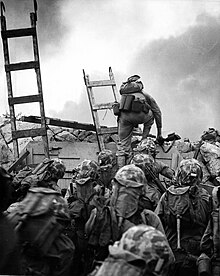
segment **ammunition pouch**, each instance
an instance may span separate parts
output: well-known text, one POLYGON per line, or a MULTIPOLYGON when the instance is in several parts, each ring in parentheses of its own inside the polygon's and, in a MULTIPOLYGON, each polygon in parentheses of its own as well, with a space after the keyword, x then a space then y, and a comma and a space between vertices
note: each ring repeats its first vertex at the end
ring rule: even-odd
POLYGON ((135 99, 135 96, 133 95, 122 95, 120 103, 119 110, 126 111, 131 111, 137 113, 143 112, 147 114, 149 112, 150 108, 148 104, 144 101, 139 99, 135 99))
POLYGON ((120 108, 119 110, 120 106, 120 103, 116 102, 114 102, 113 107, 112 105, 114 115, 117 116, 121 115, 120 114, 120 108))

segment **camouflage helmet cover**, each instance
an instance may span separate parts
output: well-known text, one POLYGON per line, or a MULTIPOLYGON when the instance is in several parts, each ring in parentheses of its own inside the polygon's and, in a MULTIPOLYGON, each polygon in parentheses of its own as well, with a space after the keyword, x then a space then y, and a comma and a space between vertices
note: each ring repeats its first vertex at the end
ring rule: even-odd
POLYGON ((148 138, 143 139, 139 144, 136 149, 136 151, 142 152, 143 151, 144 151, 149 154, 156 154, 157 152, 156 148, 157 149, 156 145, 154 141, 151 137, 146 137, 148 138))
POLYGON ((129 77, 128 77, 127 81, 130 82, 134 82, 138 80, 139 78, 140 80, 140 76, 138 75, 133 75, 129 77))
POLYGON ((214 128, 209 128, 208 130, 204 131, 201 137, 202 140, 209 140, 216 139, 216 138, 218 135, 218 131, 214 128))
POLYGON ((203 175, 202 168, 200 164, 196 159, 192 158, 190 159, 185 159, 180 162, 179 169, 177 175, 177 181, 178 181, 180 185, 185 185, 185 186, 189 185, 190 186, 194 184, 194 183, 202 180, 203 175))
POLYGON ((84 159, 79 166, 79 170, 76 177, 76 183, 81 185, 85 184, 88 180, 95 180, 98 178, 99 174, 99 166, 97 162, 93 160, 84 159))
POLYGON ((98 162, 100 166, 113 165, 114 161, 114 157, 112 151, 107 149, 105 149, 101 151, 98 155, 98 162))
POLYGON ((122 238, 113 245, 109 249, 111 255, 116 256, 120 253, 127 251, 130 259, 140 259, 144 261, 146 265, 145 269, 149 272, 153 272, 153 275, 163 275, 163 273, 167 271, 170 263, 171 258, 171 251, 165 235, 161 232, 153 227, 145 225, 138 225, 130 228, 123 234, 122 238))
POLYGON ((149 165, 152 166, 154 162, 154 158, 150 155, 141 153, 137 153, 136 156, 135 154, 131 161, 131 164, 133 164, 139 167, 143 170, 144 170, 145 166, 145 165, 149 165))
POLYGON ((143 170, 133 164, 129 164, 129 165, 124 166, 118 170, 114 177, 121 185, 131 187, 139 187, 144 185, 145 183, 146 185, 146 180, 143 170))
POLYGON ((65 173, 66 168, 62 160, 57 158, 58 159, 52 159, 53 161, 49 167, 48 170, 50 172, 51 176, 52 179, 56 179, 57 180, 63 178, 63 177, 65 173))

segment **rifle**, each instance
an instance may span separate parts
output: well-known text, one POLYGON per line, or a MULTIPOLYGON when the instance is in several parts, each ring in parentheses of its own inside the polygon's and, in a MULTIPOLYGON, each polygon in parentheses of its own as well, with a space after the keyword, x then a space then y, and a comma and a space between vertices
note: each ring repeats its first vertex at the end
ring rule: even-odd
POLYGON ((149 167, 146 163, 145 165, 145 168, 147 172, 147 173, 152 179, 157 186, 161 192, 162 193, 166 192, 166 189, 163 185, 159 179, 149 167))
POLYGON ((200 151, 200 148, 203 142, 203 140, 200 140, 199 143, 198 148, 195 149, 197 150, 195 150, 193 158, 196 159, 197 159, 198 155, 200 151))
POLYGON ((48 158, 45 158, 42 162, 37 165, 31 173, 31 174, 35 174, 39 175, 46 171, 46 170, 53 162, 54 161, 48 158))

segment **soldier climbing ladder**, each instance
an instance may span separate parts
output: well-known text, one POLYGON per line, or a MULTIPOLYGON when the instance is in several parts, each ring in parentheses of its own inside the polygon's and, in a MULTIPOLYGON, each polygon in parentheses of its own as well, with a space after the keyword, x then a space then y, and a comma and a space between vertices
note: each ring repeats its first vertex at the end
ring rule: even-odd
POLYGON ((7 31, 6 20, 4 15, 5 9, 4 3, 1 1, 1 31, 3 46, 5 66, 8 94, 8 100, 10 113, 12 136, 14 154, 15 158, 19 158, 19 151, 18 140, 19 138, 30 137, 42 136, 42 141, 43 139, 45 157, 49 157, 49 151, 46 122, 44 106, 40 67, 37 34, 36 28, 37 16, 37 4, 36 0, 34 0, 34 12, 30 13, 31 28, 13 29, 7 31), (28 69, 35 69, 38 90, 38 94, 34 95, 21 96, 15 97, 13 96, 12 81, 11 72, 19 70, 25 70, 28 69), (15 105, 18 104, 32 103, 35 102, 39 102, 40 111, 41 119, 41 128, 20 130, 17 130, 15 109, 15 105), (33 45, 34 61, 23 62, 17 63, 10 63, 8 40, 10 38, 26 37, 31 36, 33 41, 33 45))

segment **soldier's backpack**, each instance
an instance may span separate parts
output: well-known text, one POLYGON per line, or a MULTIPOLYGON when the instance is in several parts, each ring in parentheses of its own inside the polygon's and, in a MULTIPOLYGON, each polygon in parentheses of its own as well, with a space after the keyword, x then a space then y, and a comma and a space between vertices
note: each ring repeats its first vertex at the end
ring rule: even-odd
POLYGON ((181 232, 185 228, 189 227, 189 225, 195 222, 195 217, 194 208, 192 208, 192 201, 190 198, 190 186, 182 187, 178 187, 172 186, 167 189, 166 196, 166 200, 167 204, 165 206, 165 215, 166 213, 165 219, 166 223, 177 230, 177 249, 181 249, 180 239, 181 232))
POLYGON ((27 166, 22 169, 18 173, 14 178, 12 184, 16 190, 16 194, 19 199, 23 198, 26 194, 29 188, 32 187, 38 187, 38 185, 45 177, 46 176, 48 167, 53 163, 53 160, 51 160, 47 158, 45 158, 42 162, 37 165, 36 168, 33 169, 27 166))
MULTIPOLYGON (((165 200, 165 209, 164 211, 165 215, 164 219, 166 224, 171 228, 176 229, 177 236, 177 240, 176 249, 179 250, 194 252, 195 255, 199 253, 199 244, 200 238, 196 237, 192 238, 190 243, 188 243, 187 237, 193 229, 198 233, 205 231, 208 219, 204 212, 204 208, 206 208, 209 203, 210 197, 207 191, 203 189, 196 186, 190 186, 180 187, 170 186, 164 196, 165 200)), ((175 243, 171 246, 175 247, 175 243)))
POLYGON ((111 244, 118 239, 124 230, 134 225, 129 219, 133 217, 138 210, 139 206, 139 199, 142 192, 143 184, 134 182, 132 183, 128 181, 127 184, 117 182, 114 184, 113 193, 110 200, 110 204, 100 208, 97 208, 93 210, 89 219, 87 222, 85 227, 88 238, 88 244, 95 246, 100 246, 102 247, 111 244))
POLYGON ((143 88, 143 83, 141 81, 135 80, 137 81, 131 81, 123 82, 121 86, 119 91, 121 95, 126 94, 138 92, 141 92, 143 88))
POLYGON ((62 199, 59 193, 51 189, 39 187, 40 188, 33 188, 29 190, 27 196, 18 205, 8 216, 9 220, 13 223, 15 229, 18 234, 22 249, 25 254, 33 256, 42 257, 47 255, 53 243, 59 235, 63 229, 63 226, 59 223, 57 218, 63 219, 68 218, 62 199))

